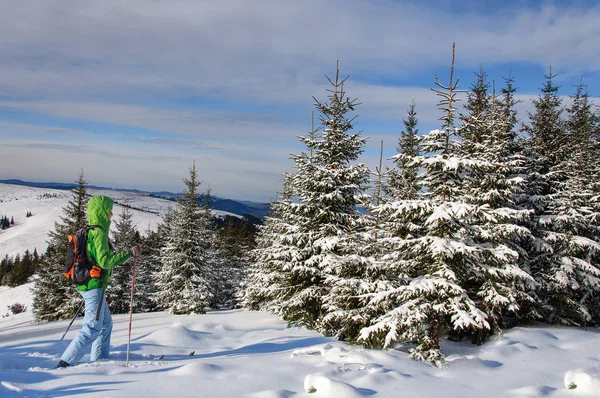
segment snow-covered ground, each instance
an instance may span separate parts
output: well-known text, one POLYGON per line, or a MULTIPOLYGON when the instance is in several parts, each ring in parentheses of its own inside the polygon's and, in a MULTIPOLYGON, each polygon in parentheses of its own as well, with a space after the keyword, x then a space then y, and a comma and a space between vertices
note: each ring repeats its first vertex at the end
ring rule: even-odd
MULTIPOLYGON (((213 312, 205 315, 179 316, 164 313, 134 314, 131 347, 130 367, 125 367, 129 315, 115 315, 111 358, 97 363, 88 363, 87 355, 81 364, 65 369, 54 369, 61 354, 80 327, 82 321, 78 318, 64 340, 60 340, 70 321, 34 324, 31 311, 31 291, 32 283, 14 288, 0 287, 0 397, 53 397, 71 395, 95 397, 253 397, 257 398, 344 397, 561 397, 600 396, 600 330, 544 327, 515 328, 479 347, 466 343, 443 341, 448 361, 448 369, 440 369, 408 359, 405 349, 381 351, 353 347, 303 328, 287 328, 285 322, 266 313, 241 310, 213 312), (14 303, 24 304, 28 311, 12 316, 7 308, 14 303)), ((62 214, 62 208, 72 193, 65 191, 0 184, 0 214, 14 217, 15 226, 0 232, 0 256, 12 255, 37 248, 40 253, 45 250, 47 235, 62 214), (24 217, 31 210, 33 217, 24 217)), ((149 226, 154 228, 160 216, 172 202, 129 193, 91 190, 91 194, 105 194, 120 202, 152 211, 134 211, 134 218, 142 232, 149 226)))
POLYGON ((516 328, 480 347, 468 343, 444 342, 449 362, 446 370, 408 359, 404 350, 376 351, 351 346, 303 328, 287 328, 284 322, 266 313, 241 310, 214 312, 203 315, 181 316, 159 313, 133 314, 130 366, 125 366, 128 331, 128 315, 115 315, 111 357, 107 360, 89 364, 87 355, 81 364, 65 369, 54 369, 61 354, 80 327, 80 318, 75 321, 65 340, 60 340, 70 321, 32 324, 30 284, 11 289, 0 286, 0 308, 3 315, 7 306, 19 302, 29 307, 26 313, 0 318, 0 397, 52 397, 74 395, 85 397, 232 397, 276 398, 345 397, 573 397, 600 397, 600 334, 598 329, 552 328, 548 327, 516 328))
MULTIPOLYGON (((63 212, 63 208, 73 195, 70 191, 66 190, 47 189, 0 183, 0 216, 6 216, 14 218, 14 225, 8 229, 0 232, 0 259, 6 255, 13 256, 17 254, 21 254, 28 249, 32 251, 37 248, 39 254, 46 250, 48 233, 54 229, 54 223, 59 222, 63 212), (33 217, 26 218, 27 211, 32 211, 33 217)), ((169 201, 131 192, 89 189, 88 193, 92 195, 105 195, 111 197, 115 202, 128 205, 139 210, 132 210, 134 220, 140 233, 144 234, 148 227, 153 230, 161 219, 161 215, 170 207, 176 206, 175 202, 169 201)), ((120 213, 124 208, 116 203, 114 210, 114 218, 110 228, 114 229, 120 213)), ((221 211, 213 210, 214 215, 234 214, 221 211)))

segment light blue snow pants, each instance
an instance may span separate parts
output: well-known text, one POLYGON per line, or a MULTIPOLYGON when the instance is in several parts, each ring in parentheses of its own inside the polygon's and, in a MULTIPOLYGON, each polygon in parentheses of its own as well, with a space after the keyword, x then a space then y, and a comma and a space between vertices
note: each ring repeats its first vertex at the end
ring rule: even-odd
POLYGON ((112 328, 112 319, 109 308, 104 297, 99 319, 100 320, 96 320, 98 306, 103 290, 99 288, 88 291, 80 291, 85 303, 85 311, 82 328, 66 349, 61 358, 64 361, 71 365, 76 364, 86 353, 91 345, 91 351, 90 360, 95 361, 108 357, 109 353, 112 328))

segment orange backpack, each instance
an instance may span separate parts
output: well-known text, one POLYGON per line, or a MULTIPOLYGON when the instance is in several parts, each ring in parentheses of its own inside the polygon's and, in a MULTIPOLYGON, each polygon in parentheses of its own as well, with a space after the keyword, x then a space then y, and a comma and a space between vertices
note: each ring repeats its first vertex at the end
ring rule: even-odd
POLYGON ((68 234, 67 259, 63 271, 63 275, 71 282, 76 285, 83 284, 90 278, 100 278, 102 275, 102 269, 90 261, 87 256, 87 237, 89 231, 97 227, 96 225, 79 228, 74 234, 68 234))

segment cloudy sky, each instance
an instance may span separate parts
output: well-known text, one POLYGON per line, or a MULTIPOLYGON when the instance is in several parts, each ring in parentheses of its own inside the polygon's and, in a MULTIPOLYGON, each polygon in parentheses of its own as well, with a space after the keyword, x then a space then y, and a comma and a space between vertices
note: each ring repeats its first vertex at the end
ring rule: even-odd
POLYGON ((377 164, 380 141, 384 140, 385 156, 393 155, 408 105, 415 100, 422 133, 438 126, 435 94, 431 92, 436 73, 442 82, 448 79, 452 42, 456 42, 456 72, 461 88, 469 88, 481 63, 499 91, 510 72, 515 77, 523 117, 550 66, 565 97, 571 95, 582 74, 591 97, 600 97, 600 6, 597 1, 550 2, 477 0, 428 2, 384 0, 197 0, 175 1, 141 0, 0 0, 0 178, 68 182, 76 180, 80 167, 92 185, 181 192, 182 180, 195 160, 205 190, 209 185, 215 196, 268 202, 280 191, 282 172, 294 170, 289 155, 303 150, 296 136, 306 134, 311 128, 312 97, 326 99, 327 76, 335 75, 336 60, 340 61, 341 74, 350 76, 345 88, 349 96, 359 100, 357 129, 369 138, 362 161, 373 167, 377 164))

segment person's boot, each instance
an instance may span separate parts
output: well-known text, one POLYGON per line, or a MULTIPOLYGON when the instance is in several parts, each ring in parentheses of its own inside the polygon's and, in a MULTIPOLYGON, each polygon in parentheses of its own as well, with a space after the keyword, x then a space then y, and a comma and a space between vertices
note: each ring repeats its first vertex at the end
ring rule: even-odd
POLYGON ((60 360, 60 361, 56 367, 57 368, 65 368, 70 366, 70 364, 62 360, 60 360))

